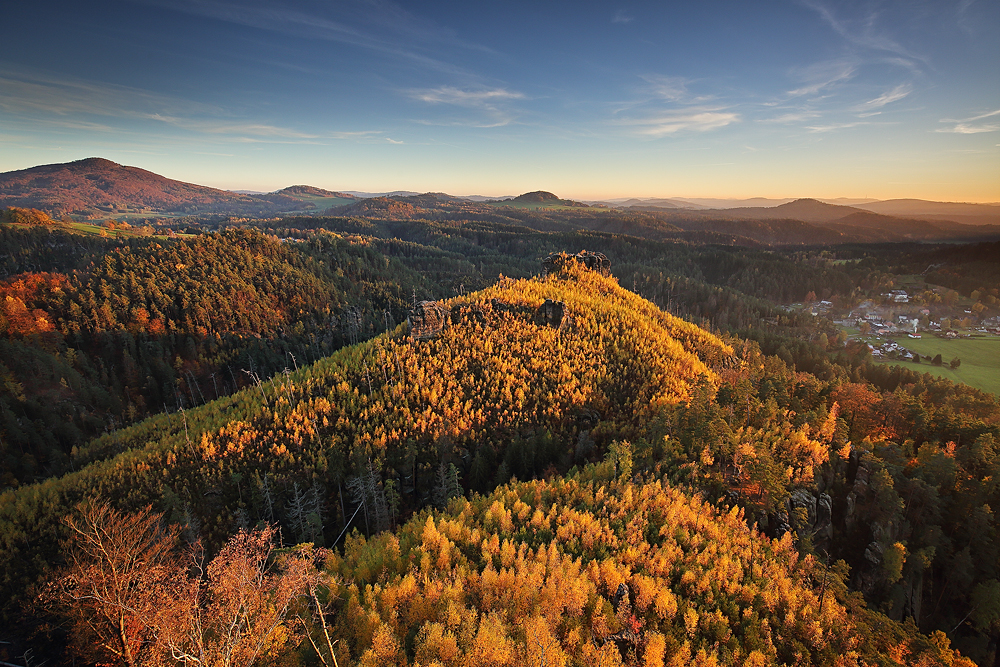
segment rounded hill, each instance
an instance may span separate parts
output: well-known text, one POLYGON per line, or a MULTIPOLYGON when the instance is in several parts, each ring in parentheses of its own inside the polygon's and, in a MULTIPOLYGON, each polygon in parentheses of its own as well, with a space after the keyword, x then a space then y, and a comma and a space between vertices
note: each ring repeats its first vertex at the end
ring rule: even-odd
POLYGON ((520 202, 556 202, 560 201, 559 197, 550 192, 544 191, 535 191, 517 196, 511 201, 520 202))

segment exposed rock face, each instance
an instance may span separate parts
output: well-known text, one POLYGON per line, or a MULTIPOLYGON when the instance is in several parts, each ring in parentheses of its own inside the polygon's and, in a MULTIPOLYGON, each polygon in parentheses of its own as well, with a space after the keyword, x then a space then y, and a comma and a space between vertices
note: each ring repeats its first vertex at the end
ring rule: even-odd
POLYGON ((611 602, 617 618, 622 629, 618 632, 607 637, 605 641, 613 642, 616 646, 623 661, 638 655, 640 645, 643 641, 643 637, 637 632, 638 624, 633 613, 630 598, 630 592, 627 584, 623 582, 619 585, 611 602))
POLYGON ((795 529, 800 532, 808 530, 810 533, 812 528, 816 522, 817 512, 817 499, 808 489, 797 489, 791 493, 789 501, 791 510, 790 515, 794 524, 795 529))
POLYGON ((863 503, 864 499, 867 497, 871 472, 867 464, 859 461, 855 471, 854 482, 852 487, 846 498, 845 528, 849 531, 853 530, 857 522, 856 509, 859 502, 863 503))
POLYGON ((612 600, 612 605, 616 614, 621 610, 627 611, 631 610, 629 589, 625 582, 620 583, 612 600))
POLYGON ((788 501, 788 505, 791 527, 801 537, 807 535, 811 536, 816 547, 826 548, 833 534, 832 517, 832 499, 827 493, 822 493, 817 496, 811 491, 807 489, 796 489, 791 495, 788 501))
POLYGON ((563 302, 546 299, 536 312, 535 319, 536 323, 543 326, 559 327, 563 319, 565 306, 563 302))
POLYGON ((409 312, 408 319, 411 337, 416 340, 424 340, 436 338, 441 332, 450 318, 450 310, 434 301, 421 301, 409 312))
POLYGON ((826 543, 833 538, 833 502, 830 495, 824 493, 819 496, 817 504, 817 512, 816 521, 814 527, 815 544, 826 543))
POLYGON ((611 264, 607 257, 602 253, 583 250, 573 256, 567 253, 553 253, 547 256, 543 261, 543 268, 546 274, 551 274, 556 272, 570 261, 575 261, 582 264, 589 269, 605 275, 610 275, 611 264))
POLYGON ((495 298, 491 300, 490 304, 494 313, 509 313, 522 316, 529 315, 533 312, 529 307, 521 305, 507 303, 495 298))
POLYGON ((775 539, 779 539, 792 530, 789 520, 787 512, 777 512, 774 523, 774 535, 775 539))

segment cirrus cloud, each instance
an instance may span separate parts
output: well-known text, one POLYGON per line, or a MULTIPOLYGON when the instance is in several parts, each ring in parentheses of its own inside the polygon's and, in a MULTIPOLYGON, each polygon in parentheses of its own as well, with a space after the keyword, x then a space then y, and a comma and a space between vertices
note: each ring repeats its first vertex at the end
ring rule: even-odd
POLYGON ((471 118, 429 121, 421 121, 427 124, 448 125, 460 125, 484 128, 504 126, 510 124, 517 117, 511 103, 527 98, 523 93, 502 88, 463 89, 451 86, 442 86, 434 89, 413 89, 405 92, 408 96, 415 100, 434 105, 448 105, 467 109, 474 113, 471 118))
POLYGON ((964 119, 941 119, 940 123, 950 123, 955 124, 949 128, 942 128, 935 130, 935 132, 944 133, 972 134, 990 132, 1000 130, 1000 123, 993 122, 987 123, 976 123, 979 121, 1000 115, 1000 109, 964 119))
POLYGON ((645 118, 621 120, 619 124, 634 128, 635 133, 644 136, 657 138, 667 136, 686 131, 702 132, 720 128, 741 121, 739 114, 719 109, 699 109, 689 108, 675 111, 669 111, 645 118))
POLYGON ((877 97, 867 101, 855 107, 855 111, 862 112, 869 112, 876 109, 879 109, 889 104, 900 100, 908 96, 913 90, 909 84, 900 84, 890 91, 888 91, 877 97))

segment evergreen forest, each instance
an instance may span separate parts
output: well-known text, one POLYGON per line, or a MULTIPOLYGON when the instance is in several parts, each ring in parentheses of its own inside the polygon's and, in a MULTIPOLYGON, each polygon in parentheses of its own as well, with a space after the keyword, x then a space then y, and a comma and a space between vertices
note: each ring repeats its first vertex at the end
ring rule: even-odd
POLYGON ((570 212, 525 211, 475 215, 176 219, 144 235, 86 235, 15 210, 0 228, 0 662, 17 665, 568 665, 997 665, 1000 636, 1000 396, 925 373, 919 364, 877 363, 868 347, 808 305, 845 313, 919 278, 913 297, 929 309, 961 306, 981 322, 1000 315, 998 244, 866 244, 786 247, 707 236, 658 237, 637 213, 599 229, 570 212), (594 270, 573 257, 582 248, 606 255, 611 271, 594 270), (417 321, 435 325, 418 336, 417 321))

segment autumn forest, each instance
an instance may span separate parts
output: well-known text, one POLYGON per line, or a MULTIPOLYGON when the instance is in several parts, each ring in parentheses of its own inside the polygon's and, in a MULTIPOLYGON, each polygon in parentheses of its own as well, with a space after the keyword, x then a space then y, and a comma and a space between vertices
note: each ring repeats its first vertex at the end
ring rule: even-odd
POLYGON ((757 238, 668 226, 655 212, 444 208, 401 197, 357 214, 235 217, 215 213, 84 224, 41 210, 9 207, 0 226, 0 663, 10 665, 438 665, 592 665, 997 665, 1000 631, 1000 396, 926 371, 930 363, 883 360, 845 323, 852 312, 919 278, 929 320, 952 308, 957 336, 1000 316, 998 242, 949 243, 853 240, 837 245, 769 242, 788 221, 756 221, 757 238))

